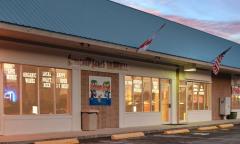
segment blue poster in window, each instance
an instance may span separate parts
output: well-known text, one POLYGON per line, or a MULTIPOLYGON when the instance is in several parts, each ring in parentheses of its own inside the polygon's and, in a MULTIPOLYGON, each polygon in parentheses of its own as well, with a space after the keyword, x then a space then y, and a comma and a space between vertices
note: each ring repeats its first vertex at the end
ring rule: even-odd
POLYGON ((89 104, 92 105, 111 105, 111 77, 92 76, 89 76, 89 104))

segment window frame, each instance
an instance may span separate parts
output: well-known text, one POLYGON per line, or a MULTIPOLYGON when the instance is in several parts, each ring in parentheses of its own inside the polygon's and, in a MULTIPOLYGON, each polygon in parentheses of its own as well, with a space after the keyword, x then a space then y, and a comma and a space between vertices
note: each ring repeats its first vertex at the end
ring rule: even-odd
POLYGON ((169 80, 169 99, 171 102, 172 86, 172 79, 170 78, 165 78, 150 76, 136 75, 130 74, 126 74, 128 75, 123 75, 124 79, 123 84, 124 82, 124 93, 123 91, 124 95, 124 112, 127 113, 161 113, 162 108, 161 107, 162 102, 161 101, 162 96, 161 93, 161 80, 169 80), (133 100, 134 102, 133 89, 133 83, 134 77, 141 77, 142 83, 142 95, 141 93, 142 99, 142 112, 135 112, 132 110, 131 112, 127 112, 126 110, 126 106, 125 91, 126 90, 125 87, 125 78, 126 76, 130 76, 132 79, 132 94, 133 100), (150 78, 151 82, 151 90, 152 92, 152 79, 158 79, 158 83, 159 97, 159 111, 157 112, 153 111, 152 108, 152 97, 153 93, 151 92, 151 98, 150 96, 151 101, 150 106, 150 112, 144 112, 143 109, 144 106, 143 101, 143 79, 144 77, 149 78, 150 78))
POLYGON ((71 87, 70 102, 69 112, 67 113, 61 114, 57 114, 56 111, 56 96, 55 92, 56 86, 56 75, 55 75, 54 79, 54 113, 52 114, 40 114, 40 94, 39 96, 40 89, 39 91, 40 87, 39 85, 40 83, 39 68, 41 67, 48 68, 52 68, 54 69, 54 73, 56 74, 56 69, 63 69, 71 72, 71 78, 70 76, 71 82, 70 86, 71 85, 72 87, 73 79, 73 72, 71 68, 55 66, 36 65, 32 64, 18 63, 14 62, 1 61, 0 64, 0 68, 1 68, 0 72, 1 72, 0 76, 2 77, 1 83, 2 91, 2 107, 3 115, 6 116, 10 117, 15 116, 31 116, 35 117, 42 116, 71 116, 72 114, 72 104, 73 94, 72 89, 71 87), (3 81, 4 73, 4 69, 3 64, 5 63, 10 64, 19 65, 19 95, 20 111, 19 109, 20 113, 18 114, 5 114, 4 107, 4 96, 3 98, 4 92, 4 85, 3 81), (36 67, 38 75, 37 74, 38 84, 37 88, 38 92, 38 114, 23 114, 22 107, 22 67, 23 65, 36 67))

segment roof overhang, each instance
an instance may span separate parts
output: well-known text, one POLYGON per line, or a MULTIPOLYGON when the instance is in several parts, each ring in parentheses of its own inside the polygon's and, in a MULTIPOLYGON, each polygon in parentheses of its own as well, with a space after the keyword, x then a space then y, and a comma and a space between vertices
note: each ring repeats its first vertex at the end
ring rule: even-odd
MULTIPOLYGON (((183 66, 190 64, 195 64, 197 68, 201 69, 210 70, 212 69, 212 64, 208 62, 200 61, 192 59, 160 53, 150 51, 146 51, 139 53, 136 52, 136 48, 134 48, 117 44, 101 41, 85 38, 74 36, 53 32, 43 30, 39 29, 15 25, 7 23, 2 23, 1 21, 0 26, 0 41, 11 41, 19 43, 24 43, 32 45, 40 45, 46 47, 51 47, 64 49, 81 51, 94 53, 99 54, 105 54, 111 56, 122 58, 133 59, 138 61, 155 62, 163 64, 170 65, 178 67, 183 66)), ((226 66, 221 66, 221 71, 227 73, 240 73, 240 69, 226 66)))

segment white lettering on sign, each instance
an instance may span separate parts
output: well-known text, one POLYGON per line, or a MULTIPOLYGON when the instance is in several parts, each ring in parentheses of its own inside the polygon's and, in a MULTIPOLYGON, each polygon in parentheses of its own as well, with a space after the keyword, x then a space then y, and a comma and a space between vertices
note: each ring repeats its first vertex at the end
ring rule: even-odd
POLYGON ((16 73, 14 68, 10 68, 8 69, 7 70, 7 74, 10 75, 15 75, 16 73))
POLYGON ((66 77, 66 73, 64 73, 60 72, 56 74, 57 78, 57 81, 56 88, 67 89, 69 88, 68 79, 66 77))
POLYGON ((52 78, 44 77, 42 77, 42 82, 51 83, 52 82, 52 78))
POLYGON ((36 78, 37 76, 37 74, 35 73, 23 72, 23 77, 36 78))
POLYGON ((51 88, 51 84, 49 83, 43 83, 43 87, 46 88, 51 88))
POLYGON ((34 84, 35 83, 35 79, 33 78, 25 78, 25 83, 34 84))
POLYGON ((51 73, 49 72, 42 72, 42 76, 45 77, 51 77, 51 73))
POLYGON ((65 84, 67 83, 67 79, 66 78, 64 79, 60 79, 60 83, 65 84))
POLYGON ((51 72, 42 72, 42 79, 43 87, 46 88, 51 88, 51 84, 52 80, 51 76, 52 76, 51 72))
POLYGON ((17 75, 15 75, 7 74, 6 77, 7 80, 15 80, 13 81, 17 80, 17 75))
POLYGON ((65 78, 66 76, 66 74, 64 73, 57 73, 57 78, 65 78))
POLYGON ((4 67, 4 72, 6 76, 6 79, 9 80, 16 81, 17 79, 16 71, 15 66, 15 64, 6 64, 5 62, 4 67))
POLYGON ((25 80, 25 83, 31 84, 35 84, 36 79, 35 81, 36 77, 37 79, 37 73, 23 72, 23 76, 25 80))
POLYGON ((69 87, 69 84, 61 84, 61 88, 66 89, 70 88, 69 87))

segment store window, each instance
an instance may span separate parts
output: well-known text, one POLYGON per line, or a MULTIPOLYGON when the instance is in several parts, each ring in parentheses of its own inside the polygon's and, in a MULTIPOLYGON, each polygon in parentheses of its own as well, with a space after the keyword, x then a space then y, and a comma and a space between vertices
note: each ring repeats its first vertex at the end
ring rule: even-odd
MULTIPOLYGON (((160 112, 160 79, 158 78, 145 77, 131 76, 125 76, 125 104, 126 112, 160 112)), ((162 84, 161 88, 162 88, 161 92, 164 98, 168 98, 169 96, 170 89, 169 80, 162 80, 162 84)))
POLYGON ((20 83, 20 76, 19 78, 20 72, 20 66, 16 64, 3 63, 3 80, 4 90, 3 88, 4 96, 4 113, 7 114, 12 115, 16 115, 20 114, 20 93, 19 89, 20 83))
POLYGON ((152 111, 155 112, 160 112, 160 98, 159 87, 160 89, 159 84, 159 79, 157 78, 152 78, 152 102, 151 100, 152 104, 152 111))
POLYGON ((54 114, 54 100, 55 76, 55 72, 54 68, 39 67, 40 79, 39 93, 40 101, 40 114, 54 114))
POLYGON ((22 113, 25 114, 38 114, 38 71, 37 67, 33 66, 31 66, 23 65, 22 68, 22 113))
POLYGON ((209 109, 210 101, 211 89, 211 85, 207 83, 191 82, 187 82, 187 86, 188 92, 187 90, 188 96, 188 110, 207 110, 209 109))
POLYGON ((126 108, 126 112, 133 112, 133 102, 132 87, 132 77, 130 76, 125 76, 125 101, 126 105, 125 103, 126 108))
POLYGON ((41 67, 26 65, 4 63, 2 64, 3 74, 3 89, 4 97, 3 95, 4 103, 4 114, 9 115, 30 115, 35 114, 33 115, 42 114, 66 114, 71 113, 71 94, 72 80, 71 70, 63 69, 50 68, 46 67, 41 67))
POLYGON ((240 109, 240 86, 236 85, 233 85, 232 88, 232 109, 240 109))
POLYGON ((133 108, 133 112, 141 112, 143 111, 143 107, 142 103, 143 105, 142 92, 143 91, 142 84, 142 77, 133 77, 133 101, 134 105, 133 108))
POLYGON ((71 96, 71 72, 67 70, 63 69, 56 69, 56 113, 59 114, 70 113, 71 99, 70 100, 71 96))

